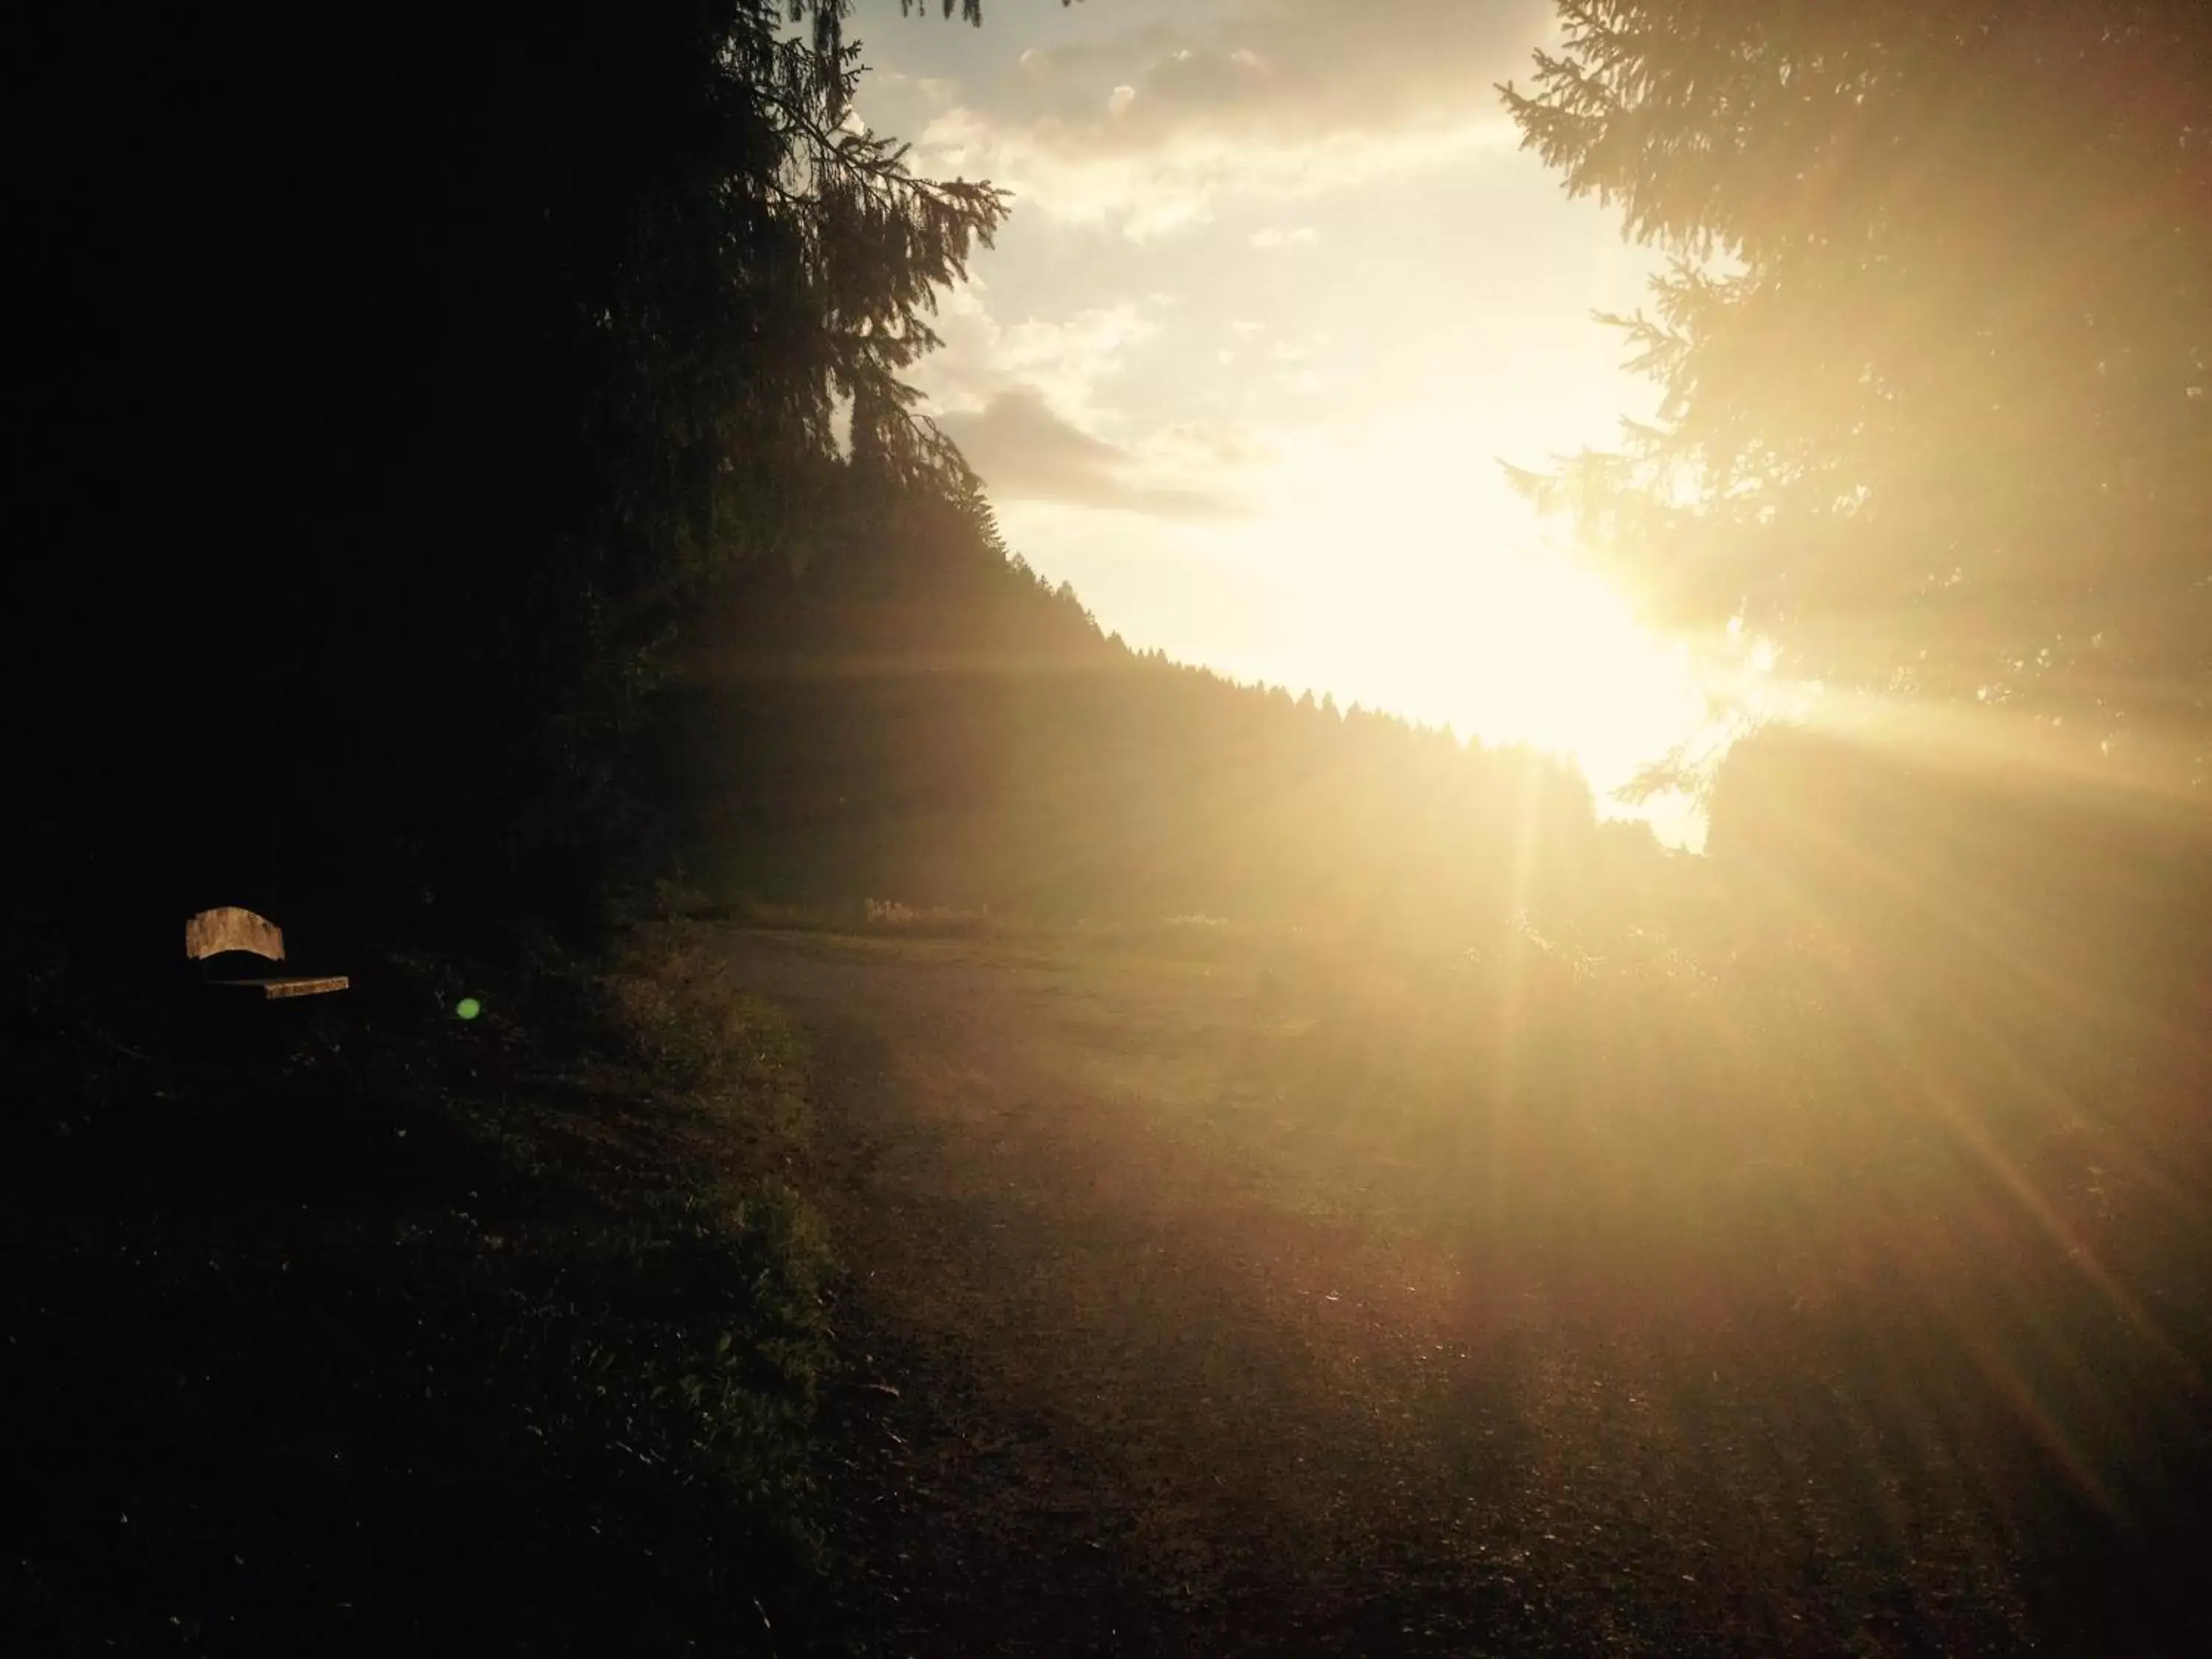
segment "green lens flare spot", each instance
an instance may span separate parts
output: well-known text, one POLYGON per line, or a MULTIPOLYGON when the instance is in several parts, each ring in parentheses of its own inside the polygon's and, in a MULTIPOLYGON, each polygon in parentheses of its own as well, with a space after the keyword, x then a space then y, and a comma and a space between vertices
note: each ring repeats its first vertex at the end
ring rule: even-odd
POLYGON ((455 1014, 463 1021, 475 1020, 483 1012, 483 1005, 477 998, 466 997, 460 1000, 455 1006, 455 1014))

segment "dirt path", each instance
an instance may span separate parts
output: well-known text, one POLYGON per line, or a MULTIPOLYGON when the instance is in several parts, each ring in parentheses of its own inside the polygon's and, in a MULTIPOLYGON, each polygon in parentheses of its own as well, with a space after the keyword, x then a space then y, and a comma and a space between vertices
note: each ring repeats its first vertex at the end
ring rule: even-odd
POLYGON ((881 1653, 2002 1653, 2030 1639, 2002 1531, 1960 1523, 1972 1501, 1884 1454, 1863 1413, 1813 1374, 1778 1390, 1737 1352, 1580 1328, 1527 1290, 1478 1283, 1443 1243, 1386 1223, 1390 1170, 1346 1168, 1335 1205, 1271 1175, 1268 1139, 1186 1134, 1142 1097, 1141 1042, 1118 1065, 1114 1036, 1208 1018, 1206 999, 1138 981, 1102 987, 996 948, 866 945, 793 936, 732 934, 728 958, 738 985, 790 1008, 815 1034, 818 1067, 816 1190, 857 1287, 838 1316, 874 1381, 842 1401, 840 1504, 857 1556, 851 1595, 881 1653))

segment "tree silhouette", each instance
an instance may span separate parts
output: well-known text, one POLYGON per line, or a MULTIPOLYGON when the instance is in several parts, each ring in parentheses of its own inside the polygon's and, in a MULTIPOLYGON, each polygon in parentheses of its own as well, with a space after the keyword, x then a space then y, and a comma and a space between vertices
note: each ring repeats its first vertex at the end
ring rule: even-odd
POLYGON ((1564 174, 1568 191, 1619 206, 1632 235, 1674 256, 1647 312, 1613 319, 1666 396, 1656 425, 1631 428, 1618 452, 1582 455, 1524 484, 1579 519, 1585 541, 1673 621, 1715 626, 1735 616, 1782 641, 1805 671, 1859 684, 2015 703, 2049 713, 2202 731, 2212 689, 2212 13, 2193 0, 2130 0, 2092 6, 1959 0, 1826 7, 1718 0, 1561 0, 1564 45, 1539 57, 1530 88, 1504 88, 1525 144, 1564 174))
POLYGON ((880 463, 918 477, 958 465, 900 390, 899 374, 930 345, 930 302, 1006 211, 988 185, 915 178, 898 147, 847 118, 860 61, 836 27, 846 7, 745 0, 473 6, 463 15, 405 2, 370 19, 150 19, 122 31, 88 20, 42 26, 34 56, 65 98, 103 112, 54 149, 38 180, 34 313, 64 347, 34 386, 43 477, 28 544, 57 590, 25 677, 47 711, 18 752, 29 791, 50 802, 48 880, 161 914, 189 886, 343 896, 372 915, 427 894, 455 917, 592 907, 653 842, 638 777, 662 650, 725 572, 757 557, 803 558, 844 477, 836 412, 854 404, 880 463))

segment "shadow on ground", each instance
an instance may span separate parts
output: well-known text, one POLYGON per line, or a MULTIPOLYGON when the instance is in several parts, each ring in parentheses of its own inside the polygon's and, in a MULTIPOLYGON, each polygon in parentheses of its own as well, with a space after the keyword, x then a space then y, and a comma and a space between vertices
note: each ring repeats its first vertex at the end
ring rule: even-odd
POLYGON ((0 1123, 0 1452, 10 1498, 0 1517, 0 1625, 11 1653, 603 1654, 803 1650, 818 1583, 797 1510, 813 1379, 812 1336, 756 1294, 786 1268, 771 1240, 731 1226, 673 1168, 668 1123, 641 1073, 614 1073, 586 1055, 593 1012, 580 997, 507 981, 509 1017, 463 1027, 445 1017, 449 969, 392 963, 307 1028, 210 1052, 177 1046, 155 1025, 127 1044, 66 1021, 19 1019, 7 1055, 16 1093, 0 1123))

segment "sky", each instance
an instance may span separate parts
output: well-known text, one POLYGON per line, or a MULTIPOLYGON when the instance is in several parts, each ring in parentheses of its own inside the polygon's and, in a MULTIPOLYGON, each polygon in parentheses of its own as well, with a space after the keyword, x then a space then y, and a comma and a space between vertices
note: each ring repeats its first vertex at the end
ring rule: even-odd
MULTIPOLYGON (((1542 523, 1507 485, 1500 460, 1537 468, 1654 413, 1654 388, 1621 370, 1622 344, 1591 313, 1635 309, 1653 260, 1622 240, 1616 216, 1565 193, 1517 140, 1495 88, 1527 73, 1553 26, 1549 0, 990 0, 980 30, 872 0, 848 25, 870 66, 856 108, 870 128, 910 141, 918 172, 991 180, 1013 192, 1013 216, 934 319, 945 344, 910 377, 984 480, 1010 546, 1051 580, 1070 580, 1103 625, 1139 648, 1437 724, 1494 743, 1529 742, 1574 756, 1601 793, 1700 729, 1707 715, 1684 653, 1638 627, 1625 599, 1575 568, 1564 526, 1542 523)), ((1663 838, 1695 842, 1695 824, 1668 808, 1652 815, 1663 838)))

